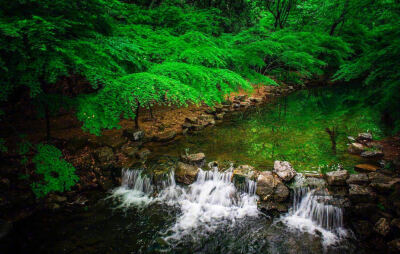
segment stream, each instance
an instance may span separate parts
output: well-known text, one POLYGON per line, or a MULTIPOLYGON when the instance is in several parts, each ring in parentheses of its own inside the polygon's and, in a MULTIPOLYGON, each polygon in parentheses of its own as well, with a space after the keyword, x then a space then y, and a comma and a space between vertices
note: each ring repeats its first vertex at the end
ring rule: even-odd
POLYGON ((362 99, 362 89, 344 87, 334 88, 318 88, 296 92, 271 104, 246 112, 240 112, 233 115, 224 123, 166 145, 151 147, 153 154, 145 164, 129 169, 123 169, 121 173, 122 183, 107 193, 96 192, 90 193, 90 202, 84 207, 42 212, 16 224, 11 238, 4 246, 14 253, 356 253, 368 252, 347 227, 342 209, 334 205, 333 197, 322 190, 303 187, 292 188, 289 212, 273 217, 264 214, 257 207, 256 183, 248 178, 240 187, 232 181, 233 165, 249 164, 260 170, 272 170, 274 160, 289 160, 298 172, 327 172, 341 167, 352 171, 355 164, 363 162, 361 158, 347 154, 347 138, 363 131, 371 131, 377 138, 384 134, 379 125, 377 115, 362 99), (199 172, 195 182, 188 186, 179 185, 175 181, 173 166, 179 155, 185 153, 205 152, 207 161, 219 161, 221 166, 204 166, 199 172), (336 128, 338 134, 335 152, 325 128, 336 128), (155 172, 160 172, 161 177, 155 178, 155 172))

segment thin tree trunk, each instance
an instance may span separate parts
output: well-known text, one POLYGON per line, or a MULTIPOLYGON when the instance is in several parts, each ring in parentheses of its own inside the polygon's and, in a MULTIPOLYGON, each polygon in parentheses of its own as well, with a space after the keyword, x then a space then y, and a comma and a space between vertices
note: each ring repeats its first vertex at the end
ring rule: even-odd
POLYGON ((330 128, 326 128, 325 130, 329 135, 330 136, 332 152, 335 154, 336 154, 336 144, 337 132, 337 128, 333 127, 332 130, 330 128))

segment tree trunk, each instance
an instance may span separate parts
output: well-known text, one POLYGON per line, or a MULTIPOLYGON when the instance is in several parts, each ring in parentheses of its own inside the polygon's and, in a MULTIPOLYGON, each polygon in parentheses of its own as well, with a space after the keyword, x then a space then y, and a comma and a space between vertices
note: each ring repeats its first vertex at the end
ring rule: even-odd
POLYGON ((331 146, 333 154, 336 154, 336 144, 337 132, 337 128, 335 127, 333 127, 332 130, 330 128, 326 128, 325 131, 329 134, 331 142, 331 146))

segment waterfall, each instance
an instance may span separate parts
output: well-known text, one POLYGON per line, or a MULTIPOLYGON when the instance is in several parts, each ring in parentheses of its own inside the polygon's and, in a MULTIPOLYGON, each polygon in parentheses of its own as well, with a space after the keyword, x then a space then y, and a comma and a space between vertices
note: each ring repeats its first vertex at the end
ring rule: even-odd
POLYGON ((344 228, 343 221, 343 208, 333 205, 334 198, 326 193, 326 192, 315 189, 312 190, 308 188, 294 188, 293 205, 290 212, 285 216, 281 220, 290 228, 313 234, 321 234, 322 236, 324 245, 328 246, 337 243, 343 238, 347 236, 347 232, 344 228))
MULTIPOLYGON (((180 194, 176 196, 175 205, 179 207, 182 213, 177 219, 174 225, 167 231, 170 233, 166 240, 178 240, 185 236, 197 237, 195 235, 203 234, 213 231, 221 224, 233 224, 237 220, 249 216, 256 216, 259 214, 257 208, 257 202, 258 198, 255 194, 255 182, 248 179, 247 191, 243 191, 237 190, 232 180, 233 173, 232 168, 222 173, 215 168, 209 171, 204 171, 200 169, 195 182, 189 185, 187 189, 180 189, 180 194)), ((178 190, 175 187, 174 191, 178 190)))
POLYGON ((237 189, 232 181, 233 171, 231 168, 222 173, 215 166, 212 170, 205 171, 199 169, 196 181, 187 187, 181 187, 175 183, 174 171, 170 172, 166 180, 157 186, 153 186, 149 177, 143 174, 142 170, 124 170, 122 173, 122 185, 112 191, 111 197, 120 200, 120 204, 117 208, 128 208, 133 206, 142 208, 152 203, 160 203, 176 207, 181 211, 175 223, 165 232, 168 236, 164 239, 168 241, 179 240, 186 236, 195 237, 202 234, 213 231, 221 224, 226 224, 230 225, 238 220, 247 216, 258 216, 257 203, 258 197, 255 193, 256 189, 256 184, 253 180, 246 179, 244 184, 241 188, 237 189), (161 189, 158 193, 154 190, 161 189))

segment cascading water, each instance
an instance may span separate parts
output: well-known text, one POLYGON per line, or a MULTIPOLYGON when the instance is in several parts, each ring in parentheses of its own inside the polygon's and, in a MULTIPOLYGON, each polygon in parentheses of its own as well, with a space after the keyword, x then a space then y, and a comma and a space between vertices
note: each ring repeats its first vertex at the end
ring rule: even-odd
POLYGON ((303 187, 294 189, 293 202, 293 206, 290 212, 281 219, 288 227, 312 234, 321 234, 325 246, 333 245, 342 239, 348 236, 348 232, 344 229, 343 220, 343 209, 337 206, 331 204, 333 200, 333 197, 324 192, 319 191, 316 189, 311 190, 303 187))
POLYGON ((153 186, 151 180, 148 176, 142 174, 144 170, 136 170, 122 169, 122 181, 121 186, 117 188, 112 191, 111 198, 117 198, 122 202, 117 208, 128 208, 132 205, 142 207, 150 203, 154 199, 150 196, 153 192, 153 186))
POLYGON ((162 190, 153 198, 155 186, 151 186, 151 181, 149 177, 143 175, 141 170, 124 170, 122 174, 122 185, 113 191, 111 197, 120 199, 122 203, 119 207, 126 208, 132 205, 142 207, 149 204, 158 202, 173 206, 178 207, 181 213, 177 218, 176 222, 165 232, 165 240, 170 241, 174 241, 189 235, 195 237, 213 231, 220 225, 226 223, 234 224, 236 220, 248 216, 257 216, 259 213, 257 209, 257 202, 258 198, 255 194, 256 186, 256 182, 246 179, 244 186, 238 191, 232 181, 233 170, 229 169, 224 172, 220 172, 216 166, 213 170, 205 171, 199 169, 196 181, 186 188, 183 188, 175 184, 174 172, 169 173, 167 180, 163 181, 161 185, 162 190))

